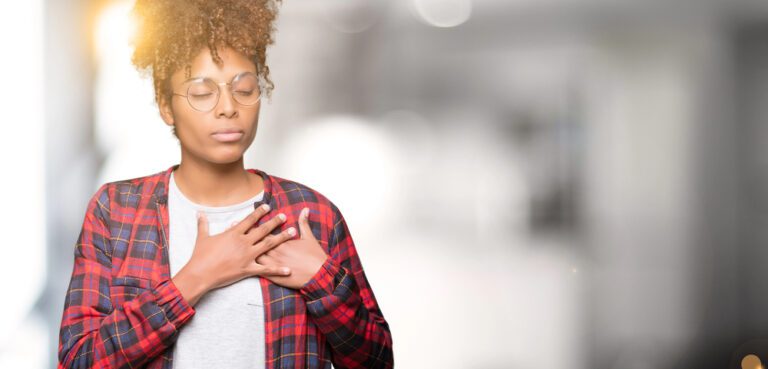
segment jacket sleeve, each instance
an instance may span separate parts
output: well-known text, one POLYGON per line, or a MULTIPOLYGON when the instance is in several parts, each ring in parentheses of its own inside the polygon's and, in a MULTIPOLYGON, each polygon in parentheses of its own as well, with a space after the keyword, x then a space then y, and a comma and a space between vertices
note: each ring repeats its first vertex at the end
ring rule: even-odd
POLYGON ((299 290, 307 303, 308 313, 330 344, 332 351, 332 362, 335 368, 392 368, 394 364, 391 332, 365 275, 352 238, 345 221, 337 207, 331 205, 333 214, 333 227, 329 242, 330 256, 311 280, 299 290))
POLYGON ((148 281, 134 298, 115 307, 110 296, 112 259, 109 226, 110 201, 108 184, 104 184, 89 201, 83 225, 74 250, 74 266, 66 295, 60 329, 58 352, 59 368, 138 368, 166 350, 177 338, 179 328, 194 315, 194 309, 185 301, 176 287, 169 279, 153 284, 148 281))

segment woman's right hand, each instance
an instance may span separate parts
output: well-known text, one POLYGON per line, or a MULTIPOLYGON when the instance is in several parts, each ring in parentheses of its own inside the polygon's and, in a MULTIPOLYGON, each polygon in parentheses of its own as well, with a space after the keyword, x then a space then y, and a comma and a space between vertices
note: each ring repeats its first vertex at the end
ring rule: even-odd
POLYGON ((266 204, 256 209, 244 219, 223 232, 213 236, 209 235, 207 219, 203 213, 198 216, 198 231, 196 243, 190 260, 173 278, 173 282, 190 305, 194 305, 208 291, 228 285, 250 276, 286 276, 291 274, 287 267, 261 265, 256 262, 257 257, 295 236, 296 230, 292 227, 275 236, 268 237, 271 231, 285 221, 285 216, 281 214, 257 227, 252 226, 270 210, 266 204))

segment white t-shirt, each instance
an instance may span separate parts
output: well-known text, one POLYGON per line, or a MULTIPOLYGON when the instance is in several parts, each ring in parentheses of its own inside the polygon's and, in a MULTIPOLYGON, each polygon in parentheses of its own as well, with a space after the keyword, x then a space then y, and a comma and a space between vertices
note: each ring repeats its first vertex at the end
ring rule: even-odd
MULTIPOLYGON (((210 291, 202 297, 194 307, 195 315, 180 329, 179 336, 174 348, 173 369, 189 369, 193 368, 210 369, 215 368, 242 369, 265 368, 264 309, 259 277, 248 277, 232 284, 210 291)), ((204 206, 194 203, 184 196, 177 186, 172 172, 169 183, 169 252, 171 275, 174 276, 189 260, 195 245, 197 230, 196 214, 199 209, 206 214, 209 224, 209 234, 214 235, 222 232, 234 222, 239 222, 254 210, 253 204, 263 198, 263 191, 251 199, 238 204, 221 207, 204 206)))

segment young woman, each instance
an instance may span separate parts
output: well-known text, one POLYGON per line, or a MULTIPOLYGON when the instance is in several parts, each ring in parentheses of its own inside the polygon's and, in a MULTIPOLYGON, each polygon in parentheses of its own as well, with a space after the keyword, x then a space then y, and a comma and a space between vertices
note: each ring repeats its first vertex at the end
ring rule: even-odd
POLYGON ((268 174, 258 169, 244 169, 243 155, 256 136, 261 99, 272 89, 265 60, 267 45, 271 44, 276 5, 268 0, 200 1, 138 0, 134 9, 140 23, 133 63, 152 74, 160 114, 180 141, 181 163, 148 176, 103 184, 91 198, 74 252, 75 261, 63 311, 58 352, 60 368, 331 368, 392 368, 393 362, 391 333, 369 285, 344 218, 338 208, 323 195, 302 184, 268 174))

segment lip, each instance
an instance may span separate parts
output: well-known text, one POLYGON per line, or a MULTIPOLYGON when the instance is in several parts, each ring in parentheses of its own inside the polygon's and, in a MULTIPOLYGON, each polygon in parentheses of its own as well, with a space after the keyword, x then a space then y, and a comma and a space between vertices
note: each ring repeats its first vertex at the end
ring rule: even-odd
POLYGON ((233 142, 238 141, 244 136, 244 132, 240 130, 232 129, 225 129, 227 130, 222 130, 214 132, 211 136, 214 140, 225 143, 228 142, 233 142))

